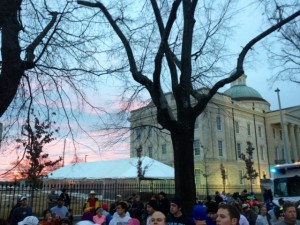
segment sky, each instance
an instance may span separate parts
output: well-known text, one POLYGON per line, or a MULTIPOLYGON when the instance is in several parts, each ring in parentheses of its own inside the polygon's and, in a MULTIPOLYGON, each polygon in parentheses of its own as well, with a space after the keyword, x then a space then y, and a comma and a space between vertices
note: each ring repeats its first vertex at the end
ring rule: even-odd
MULTIPOLYGON (((280 88, 281 107, 284 108, 300 105, 299 93, 299 85, 289 82, 279 82, 272 84, 268 81, 274 74, 269 64, 262 46, 254 47, 255 53, 251 57, 251 61, 245 67, 245 73, 247 76, 247 85, 257 90, 262 96, 266 100, 271 104, 271 110, 276 110, 279 108, 277 94, 274 89, 280 88)), ((88 162, 100 160, 109 160, 129 157, 129 142, 120 142, 116 145, 112 145, 104 146, 100 144, 96 146, 95 142, 84 134, 78 135, 78 142, 84 143, 75 151, 81 160, 85 160, 88 162)), ((262 14, 253 8, 243 12, 244 16, 239 20, 240 28, 233 38, 232 49, 238 51, 251 39, 261 32, 260 18, 262 14)), ((71 139, 58 138, 46 147, 45 150, 51 152, 51 156, 55 158, 62 155, 65 151, 65 164, 68 164, 74 157, 74 146, 71 139)), ((0 153, 0 160, 1 164, 0 169, 0 173, 6 169, 11 167, 10 163, 16 158, 16 155, 8 151, 0 153)), ((117 97, 112 94, 117 93, 117 89, 111 84, 107 84, 100 88, 103 90, 103 96, 107 96, 107 98, 102 100, 105 105, 113 99, 117 97)), ((113 140, 117 138, 115 133, 112 133, 109 137, 100 134, 98 130, 92 133, 95 139, 99 139, 99 135, 101 135, 100 142, 107 143, 108 138, 113 140)), ((92 120, 93 115, 89 115, 89 112, 85 112, 87 120, 92 120)), ((229 88, 229 84, 219 91, 222 92, 229 88)), ((239 4, 246 4, 247 1, 243 1, 239 4)), ((118 103, 114 106, 117 107, 118 103)))

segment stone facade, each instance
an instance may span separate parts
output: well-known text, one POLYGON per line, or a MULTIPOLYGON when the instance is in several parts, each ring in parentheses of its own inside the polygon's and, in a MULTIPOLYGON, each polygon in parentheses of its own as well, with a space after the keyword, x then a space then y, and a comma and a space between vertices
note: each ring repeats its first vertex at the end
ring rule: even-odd
MULTIPOLYGON (((246 75, 232 83, 231 88, 223 93, 218 93, 210 102, 203 113, 198 117, 195 126, 194 144, 195 178, 197 187, 209 185, 210 187, 223 188, 223 181, 221 177, 220 165, 223 164, 227 177, 225 181, 226 191, 231 192, 250 187, 250 182, 242 178, 246 172, 244 161, 240 157, 240 153, 246 153, 247 141, 250 141, 255 149, 253 159, 255 168, 259 175, 257 179, 252 182, 253 188, 259 189, 261 179, 270 178, 270 174, 269 169, 271 165, 278 163, 300 161, 300 106, 282 109, 285 132, 281 129, 280 111, 270 111, 270 104, 265 100, 261 96, 258 92, 246 85, 246 75), (281 133, 286 133, 287 147, 288 155, 284 150, 284 143, 281 133)), ((131 157, 135 157, 137 148, 141 145, 143 150, 142 155, 145 155, 169 165, 173 166, 173 153, 171 139, 168 131, 157 129, 159 126, 156 121, 156 110, 151 103, 149 105, 138 110, 132 111, 130 121, 132 131, 130 153, 131 157)), ((174 100, 170 92, 167 97, 171 107, 174 106, 174 100)))

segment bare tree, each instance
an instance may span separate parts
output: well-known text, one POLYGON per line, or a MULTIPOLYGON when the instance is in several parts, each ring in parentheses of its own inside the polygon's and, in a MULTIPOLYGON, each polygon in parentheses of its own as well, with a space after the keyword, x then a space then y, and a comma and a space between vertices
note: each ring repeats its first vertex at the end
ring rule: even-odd
POLYGON ((254 149, 255 149, 252 145, 252 143, 248 141, 247 144, 246 154, 242 153, 241 155, 241 159, 245 162, 246 168, 246 172, 244 176, 244 178, 250 181, 251 192, 253 190, 252 186, 253 180, 254 180, 258 177, 258 173, 256 171, 253 166, 254 165, 253 158, 254 149))
POLYGON ((227 176, 225 168, 222 162, 220 165, 221 176, 223 185, 223 190, 225 193, 226 182, 227 176))
MULTIPOLYGON (((279 80, 286 81, 290 81, 295 83, 300 84, 300 75, 299 77, 300 69, 300 44, 299 19, 296 19, 280 29, 275 34, 271 41, 274 43, 276 42, 277 47, 274 48, 274 44, 266 43, 267 50, 269 54, 269 61, 275 73, 275 75, 270 79, 273 83, 279 80)), ((264 7, 268 22, 272 24, 276 24, 298 9, 300 5, 300 1, 296 0, 295 1, 273 0, 268 0, 266 1, 261 1, 261 3, 264 7)))
POLYGON ((147 90, 157 110, 157 120, 162 128, 170 131, 174 154, 175 176, 175 184, 176 194, 184 196, 185 200, 183 207, 191 212, 195 201, 194 162, 193 150, 194 130, 195 120, 203 111, 211 99, 221 87, 235 80, 244 74, 243 64, 248 51, 261 40, 300 15, 300 10, 284 19, 247 42, 238 56, 235 68, 229 75, 219 70, 223 47, 221 27, 225 26, 230 17, 227 13, 233 2, 228 0, 221 9, 215 10, 218 4, 212 1, 204 2, 200 7, 197 0, 147 1, 139 8, 136 2, 127 3, 123 2, 105 4, 99 1, 95 2, 77 0, 79 4, 90 8, 92 13, 96 16, 96 8, 100 11, 116 34, 109 40, 114 40, 115 50, 118 46, 118 56, 124 52, 127 59, 122 55, 119 60, 128 63, 129 69, 133 79, 142 86, 136 88, 137 92, 143 88, 147 90), (171 91, 177 108, 173 112, 164 94, 171 91), (203 92, 197 92, 198 88, 204 85, 210 88, 203 92), (137 20, 133 20, 138 13, 137 7, 141 12, 142 16, 137 20), (196 100, 196 105, 191 105, 192 98, 196 100), (213 12, 218 11, 218 16, 213 17, 213 12), (115 39, 116 35, 120 39, 118 44, 115 39), (159 36, 154 34, 158 30, 159 36), (133 10, 127 13, 126 9, 133 10), (167 85, 165 81, 171 82, 167 85))

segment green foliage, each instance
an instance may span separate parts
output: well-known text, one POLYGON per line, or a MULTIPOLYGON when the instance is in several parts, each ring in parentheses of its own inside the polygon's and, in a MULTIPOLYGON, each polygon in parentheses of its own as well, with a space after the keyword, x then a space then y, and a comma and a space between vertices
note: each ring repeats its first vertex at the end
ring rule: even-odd
POLYGON ((256 171, 253 166, 254 164, 253 160, 252 162, 253 157, 253 153, 255 148, 253 147, 251 142, 248 141, 247 144, 247 150, 246 148, 247 157, 246 155, 242 153, 241 155, 241 159, 245 162, 246 168, 246 174, 244 176, 246 179, 251 181, 252 184, 252 180, 256 179, 257 176, 258 178, 258 173, 256 171))

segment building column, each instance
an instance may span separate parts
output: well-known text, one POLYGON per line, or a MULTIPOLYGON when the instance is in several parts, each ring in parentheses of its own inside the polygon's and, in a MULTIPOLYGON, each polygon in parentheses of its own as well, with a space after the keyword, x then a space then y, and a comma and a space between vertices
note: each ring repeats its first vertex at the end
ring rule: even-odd
MULTIPOLYGON (((298 158, 300 155, 300 126, 298 125, 296 125, 295 128, 296 144, 297 147, 296 148, 298 154, 298 158)), ((300 158, 297 159, 300 160, 300 158)))
POLYGON ((282 134, 286 136, 284 137, 283 135, 283 141, 285 137, 286 143, 287 146, 284 145, 284 148, 286 159, 285 158, 286 163, 291 163, 291 152, 290 147, 292 147, 288 144, 290 143, 289 138, 290 140, 288 133, 289 129, 288 131, 288 125, 286 124, 284 124, 285 134, 284 133, 282 134))
POLYGON ((297 145, 296 143, 295 130, 295 125, 291 124, 289 124, 289 134, 291 142, 291 152, 292 154, 291 159, 295 160, 293 161, 295 162, 299 161, 298 160, 297 145))

